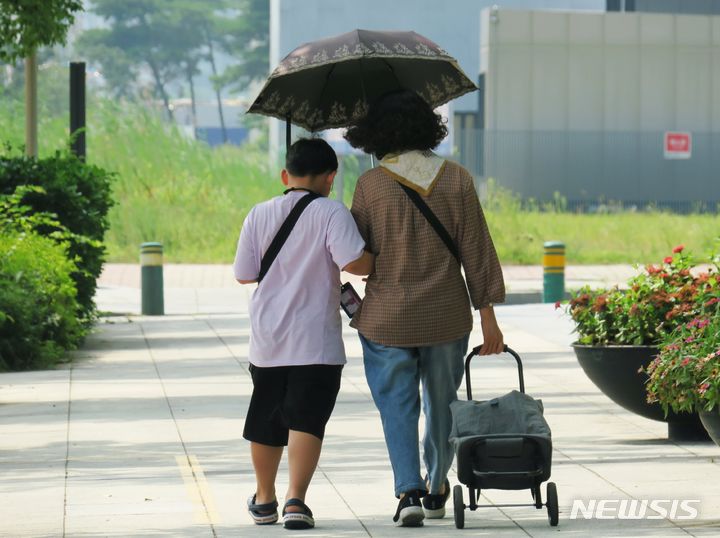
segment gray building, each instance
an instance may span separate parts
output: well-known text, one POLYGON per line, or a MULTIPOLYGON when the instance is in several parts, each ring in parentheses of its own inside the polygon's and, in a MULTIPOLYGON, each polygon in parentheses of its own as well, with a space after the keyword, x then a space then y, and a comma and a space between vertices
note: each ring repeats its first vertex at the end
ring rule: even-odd
POLYGON ((720 17, 641 13, 576 13, 487 10, 483 14, 481 54, 485 90, 481 126, 461 133, 461 158, 481 179, 495 178, 499 184, 527 198, 552 201, 555 191, 566 197, 571 205, 590 206, 609 201, 642 207, 651 204, 682 210, 702 209, 715 210, 720 197, 720 17), (687 151, 673 151, 672 140, 688 141, 687 151))

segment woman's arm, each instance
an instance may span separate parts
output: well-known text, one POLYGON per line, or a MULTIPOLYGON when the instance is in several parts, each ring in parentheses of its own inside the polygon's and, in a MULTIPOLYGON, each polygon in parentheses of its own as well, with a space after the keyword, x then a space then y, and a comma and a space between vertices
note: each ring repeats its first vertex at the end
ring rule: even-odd
POLYGON ((343 270, 352 274, 359 275, 369 275, 374 271, 375 255, 367 251, 363 251, 361 257, 351 262, 344 267, 343 270))

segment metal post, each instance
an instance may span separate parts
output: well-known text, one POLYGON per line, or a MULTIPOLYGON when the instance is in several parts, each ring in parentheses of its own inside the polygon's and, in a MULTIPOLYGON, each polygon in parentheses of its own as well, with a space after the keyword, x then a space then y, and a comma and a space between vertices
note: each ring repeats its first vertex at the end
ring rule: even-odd
POLYGON ((26 108, 25 113, 25 145, 26 155, 32 157, 37 157, 38 153, 38 132, 37 125, 38 121, 37 106, 37 55, 34 53, 25 59, 25 104, 26 108))
POLYGON ((543 302, 548 303, 553 303, 562 300, 564 297, 565 278, 564 274, 565 266, 565 244, 558 241, 549 241, 544 243, 543 270, 544 268, 543 285, 543 302))
POLYGON ((157 242, 148 242, 142 244, 140 250, 141 276, 141 303, 142 307, 141 312, 144 315, 164 315, 163 267, 163 253, 162 244, 157 242))
POLYGON ((83 62, 70 62, 70 133, 72 140, 71 150, 75 155, 84 160, 86 156, 86 135, 85 131, 86 123, 86 86, 85 82, 86 70, 86 64, 83 62))

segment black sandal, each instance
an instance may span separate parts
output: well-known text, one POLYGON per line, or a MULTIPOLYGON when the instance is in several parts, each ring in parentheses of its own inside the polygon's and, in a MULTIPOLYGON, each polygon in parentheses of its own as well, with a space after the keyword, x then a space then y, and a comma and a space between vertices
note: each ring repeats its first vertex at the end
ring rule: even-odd
POLYGON ((304 502, 297 498, 293 498, 286 501, 282 512, 284 527, 291 530, 301 530, 313 528, 315 525, 312 512, 304 502), (301 508, 301 511, 295 512, 288 512, 287 509, 290 506, 296 506, 301 508))
POLYGON ((256 525, 268 525, 277 522, 279 518, 277 510, 278 504, 277 499, 269 503, 260 504, 256 504, 256 494, 248 499, 247 504, 248 512, 256 525))

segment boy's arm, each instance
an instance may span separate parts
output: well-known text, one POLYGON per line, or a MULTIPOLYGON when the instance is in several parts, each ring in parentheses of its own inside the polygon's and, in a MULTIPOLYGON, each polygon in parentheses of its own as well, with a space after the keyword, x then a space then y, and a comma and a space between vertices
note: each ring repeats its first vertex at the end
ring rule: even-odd
POLYGON ((364 272, 368 267, 372 268, 373 257, 369 259, 372 255, 363 251, 366 247, 349 210, 343 204, 338 204, 335 210, 331 215, 326 238, 326 247, 330 253, 333 260, 339 269, 343 269, 356 274, 368 274, 364 272))
POLYGON ((246 218, 241 231, 233 267, 236 280, 241 284, 249 284, 257 282, 257 276, 259 273, 259 264, 253 244, 252 221, 253 210, 252 209, 246 218))
POLYGON ((363 251, 361 257, 349 263, 342 268, 342 270, 356 275, 368 275, 374 272, 375 255, 367 251, 363 251))

